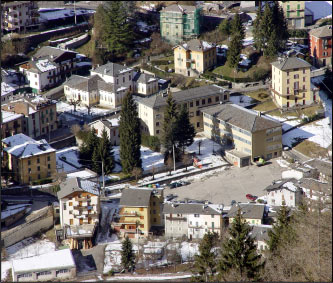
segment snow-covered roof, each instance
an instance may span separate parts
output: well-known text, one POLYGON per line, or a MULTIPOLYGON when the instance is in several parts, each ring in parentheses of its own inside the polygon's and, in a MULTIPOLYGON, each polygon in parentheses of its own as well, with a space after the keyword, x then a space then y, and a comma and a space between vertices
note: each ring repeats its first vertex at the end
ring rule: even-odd
POLYGON ((332 15, 332 1, 305 1, 305 8, 313 13, 313 18, 314 22, 315 20, 323 18, 327 18, 332 15))
POLYGON ((67 178, 66 181, 61 183, 60 185, 61 189, 57 194, 59 199, 63 198, 69 195, 74 192, 79 191, 85 191, 94 195, 99 196, 99 184, 96 183, 92 181, 83 179, 76 177, 72 178, 67 178))
POLYGON ((44 60, 38 60, 38 62, 36 62, 36 67, 42 72, 44 72, 56 69, 57 68, 52 62, 47 59, 42 59, 44 60))
POLYGON ((31 205, 29 204, 22 204, 18 205, 8 206, 6 210, 1 211, 1 219, 3 220, 9 217, 9 216, 14 215, 24 210, 31 205))
POLYGON ((22 115, 24 114, 17 114, 13 112, 5 111, 1 110, 2 118, 2 122, 3 124, 17 119, 24 116, 22 115))
POLYGON ((75 172, 67 174, 68 179, 69 178, 78 177, 84 179, 95 177, 98 175, 94 172, 86 168, 83 170, 82 170, 75 172))
POLYGON ((15 88, 11 85, 5 82, 1 82, 1 96, 3 96, 11 92, 15 91, 15 88))
MULTIPOLYGON (((10 147, 14 147, 18 145, 23 144, 27 142, 31 142, 36 141, 30 137, 25 135, 21 133, 16 135, 8 137, 2 140, 2 142, 10 147)), ((1 111, 2 113, 6 111, 1 111)))
MULTIPOLYGON (((62 9, 60 10, 56 10, 52 11, 48 10, 48 11, 43 10, 39 10, 40 16, 41 21, 47 21, 59 19, 63 18, 70 17, 74 16, 74 9, 62 9)), ((95 11, 94 10, 76 9, 76 14, 77 16, 82 15, 95 13, 95 11)))
POLYGON ((76 268, 73 256, 70 249, 64 249, 40 255, 32 257, 21 259, 14 259, 12 262, 12 266, 13 272, 27 272, 47 270, 55 269, 76 268))

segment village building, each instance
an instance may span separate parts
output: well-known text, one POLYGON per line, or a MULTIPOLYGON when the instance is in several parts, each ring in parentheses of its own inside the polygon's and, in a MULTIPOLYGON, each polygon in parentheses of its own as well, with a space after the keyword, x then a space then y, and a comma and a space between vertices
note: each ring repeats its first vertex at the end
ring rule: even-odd
POLYGON ((286 19, 288 26, 288 28, 298 28, 300 29, 305 27, 305 1, 279 1, 279 4, 282 8, 284 12, 284 15, 286 19))
POLYGON ((104 129, 105 129, 112 145, 117 146, 120 144, 119 124, 119 118, 114 118, 112 119, 104 119, 95 121, 89 124, 90 128, 94 128, 95 132, 98 137, 102 137, 102 133, 104 129))
POLYGON ((228 153, 226 151, 226 156, 234 165, 242 167, 250 164, 250 161, 258 161, 259 158, 269 159, 281 156, 282 152, 282 127, 280 122, 263 116, 253 111, 234 104, 227 103, 206 108, 202 110, 203 114, 204 132, 205 136, 209 138, 214 138, 217 142, 232 145, 235 150, 228 153))
POLYGON ((37 141, 23 134, 19 134, 5 138, 2 141, 4 154, 2 162, 8 165, 8 168, 14 172, 13 179, 21 184, 29 184, 34 181, 49 178, 56 172, 56 159, 55 150, 44 140, 37 141))
POLYGON ((1 114, 1 134, 2 138, 5 138, 14 135, 24 132, 24 116, 21 114, 17 114, 13 112, 3 111, 2 109, 1 114))
POLYGON ((311 105, 320 101, 319 94, 319 89, 312 86, 311 83, 311 64, 302 59, 295 57, 290 57, 288 58, 284 58, 272 63, 272 82, 270 87, 271 95, 275 104, 280 108, 285 109, 289 109, 290 107, 299 106, 311 105))
POLYGON ((234 220, 237 215, 239 210, 241 211, 241 215, 245 222, 249 224, 258 225, 264 224, 265 210, 265 205, 263 204, 251 203, 238 203, 234 205, 233 205, 227 215, 229 219, 229 224, 231 224, 234 220))
POLYGON ((144 96, 147 96, 155 94, 159 91, 158 78, 157 78, 153 75, 144 73, 140 73, 136 72, 133 80, 134 82, 134 93, 140 94, 144 96))
MULTIPOLYGON (((185 105, 189 112, 190 121, 193 125, 197 133, 203 130, 203 120, 201 111, 204 107, 229 101, 229 91, 226 90, 216 85, 207 85, 201 87, 193 88, 173 93, 172 96, 178 106, 185 105)), ((141 129, 143 133, 161 138, 164 112, 166 106, 167 94, 162 93, 158 95, 145 98, 137 98, 138 112, 139 117, 141 120, 141 129)))
POLYGON ((327 66, 332 68, 332 25, 326 25, 309 31, 310 54, 314 66, 319 67, 323 67, 327 66))
POLYGON ((267 243, 269 239, 269 231, 273 230, 272 229, 272 225, 251 225, 252 230, 250 231, 251 235, 254 240, 257 247, 258 252, 262 253, 268 249, 269 248, 267 243))
POLYGON ((70 249, 87 249, 92 247, 93 245, 95 233, 99 222, 100 208, 100 189, 98 184, 92 181, 75 177, 66 179, 66 181, 60 184, 60 190, 57 194, 59 201, 60 224, 63 231, 63 237, 70 240, 70 249))
POLYGON ((216 46, 205 41, 197 39, 193 39, 185 43, 178 45, 173 48, 174 52, 174 59, 175 73, 184 75, 185 76, 198 76, 208 69, 216 65, 217 61, 216 46))

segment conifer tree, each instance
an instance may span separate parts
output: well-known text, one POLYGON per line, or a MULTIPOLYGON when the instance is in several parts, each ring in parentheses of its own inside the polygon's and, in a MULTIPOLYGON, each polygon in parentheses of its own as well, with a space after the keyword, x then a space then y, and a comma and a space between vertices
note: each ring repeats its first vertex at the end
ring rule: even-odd
POLYGON ((180 112, 177 119, 176 131, 177 145, 182 151, 184 153, 186 145, 187 147, 189 146, 193 143, 195 135, 195 131, 194 127, 190 121, 189 117, 189 113, 187 107, 184 105, 182 105, 180 112))
POLYGON ((213 233, 208 232, 204 236, 199 246, 199 255, 195 255, 194 270, 194 274, 199 274, 199 276, 195 275, 194 278, 197 281, 202 281, 207 282, 214 279, 215 274, 217 269, 217 263, 216 259, 217 255, 216 251, 213 248, 217 246, 218 240, 218 234, 214 232, 213 233))
MULTIPOLYGON (((220 275, 223 279, 227 278, 232 273, 237 274, 241 280, 258 280, 261 268, 263 267, 263 263, 261 261, 261 255, 258 255, 256 246, 253 239, 250 234, 252 228, 242 219, 240 208, 237 215, 235 216, 234 221, 229 229, 229 235, 231 236, 226 238, 222 246, 222 254, 218 269, 219 269, 220 275)), ((237 282, 236 278, 232 279, 237 282)))
POLYGON ((256 49, 260 52, 262 52, 264 45, 263 35, 262 26, 262 21, 263 13, 261 5, 261 1, 259 1, 259 6, 256 13, 256 18, 253 23, 253 29, 254 45, 256 49))
POLYGON ((231 35, 231 25, 229 19, 225 19, 220 23, 218 28, 220 32, 224 35, 228 36, 231 35))
POLYGON ((167 105, 164 112, 163 132, 162 135, 162 144, 167 154, 171 154, 173 147, 176 143, 177 139, 176 133, 177 129, 177 122, 178 116, 176 103, 173 98, 171 93, 170 92, 166 101, 167 105))
POLYGON ((92 127, 87 136, 86 141, 85 139, 79 149, 79 153, 80 163, 89 167, 90 169, 93 165, 91 161, 95 149, 98 145, 99 143, 99 139, 96 134, 95 131, 96 130, 92 127))
POLYGON ((126 237, 122 243, 121 260, 122 267, 126 270, 130 272, 131 272, 134 270, 135 266, 135 256, 133 252, 132 242, 130 240, 126 235, 126 237))
POLYGON ((233 36, 238 35, 241 40, 243 40, 245 36, 245 32, 244 27, 242 24, 241 18, 240 17, 238 13, 236 13, 234 17, 231 21, 231 33, 233 36))
POLYGON ((140 149, 141 145, 141 134, 140 121, 138 117, 137 107, 131 93, 127 93, 124 99, 122 104, 122 108, 120 118, 119 128, 120 138, 120 158, 123 172, 128 174, 132 172, 133 168, 136 167, 141 168, 142 166, 141 153, 140 149))
POLYGON ((227 58, 228 64, 231 68, 236 68, 238 65, 242 48, 242 42, 245 36, 245 32, 240 17, 238 13, 237 12, 231 22, 231 29, 232 37, 229 48, 228 49, 228 54, 227 58))
POLYGON ((271 58, 277 55, 279 48, 279 41, 276 34, 275 30, 273 30, 267 43, 265 55, 267 56, 265 57, 271 57, 271 58))
POLYGON ((100 176, 102 173, 102 163, 100 162, 103 162, 104 170, 104 174, 110 174, 114 168, 115 166, 113 152, 112 146, 106 131, 104 127, 102 132, 102 136, 97 147, 96 146, 92 156, 93 166, 94 171, 98 173, 100 176))

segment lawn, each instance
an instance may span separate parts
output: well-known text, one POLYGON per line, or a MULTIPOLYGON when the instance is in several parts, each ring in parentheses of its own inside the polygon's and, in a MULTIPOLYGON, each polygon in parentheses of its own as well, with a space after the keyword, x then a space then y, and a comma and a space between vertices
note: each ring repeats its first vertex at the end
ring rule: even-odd
MULTIPOLYGON (((278 110, 274 111, 270 113, 269 114, 273 116, 285 117, 292 116, 300 118, 304 115, 308 117, 315 115, 317 111, 322 109, 324 108, 320 105, 316 105, 300 110, 298 110, 287 112, 282 113, 278 110)), ((266 110, 260 110, 260 106, 262 105, 259 105, 255 107, 254 110, 263 111, 267 111, 270 109, 266 110)), ((271 103, 274 105, 275 105, 273 102, 271 103)), ((272 109, 276 108, 276 106, 273 108, 272 109)))
MULTIPOLYGON (((272 110, 277 108, 277 107, 272 100, 273 99, 268 99, 263 102, 263 103, 258 105, 253 108, 253 110, 264 112, 272 110)), ((279 110, 278 110, 268 114, 275 116, 281 116, 281 114, 279 110)))
POLYGON ((268 90, 266 89, 263 89, 259 90, 251 92, 247 92, 246 95, 251 97, 256 100, 263 102, 263 101, 267 101, 271 100, 270 94, 268 90))
POLYGON ((172 55, 170 56, 169 56, 157 59, 152 61, 153 64, 156 65, 163 70, 165 70, 166 66, 167 68, 168 69, 174 69, 174 56, 172 55), (167 60, 168 61, 172 61, 171 62, 170 64, 165 64, 167 60))
POLYGON ((93 53, 93 49, 92 47, 93 41, 91 38, 90 40, 75 50, 77 52, 81 54, 83 54, 90 58, 92 57, 93 53))
POLYGON ((309 157, 327 157, 328 151, 328 150, 322 147, 315 143, 308 140, 304 140, 295 147, 296 150, 309 157))

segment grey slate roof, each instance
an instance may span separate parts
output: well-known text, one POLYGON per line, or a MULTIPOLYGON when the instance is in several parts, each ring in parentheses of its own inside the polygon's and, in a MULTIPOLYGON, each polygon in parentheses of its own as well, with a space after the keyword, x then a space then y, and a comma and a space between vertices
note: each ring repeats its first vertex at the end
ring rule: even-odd
POLYGON ((38 50, 34 56, 34 57, 38 58, 49 57, 52 55, 54 56, 54 60, 55 59, 66 53, 71 53, 76 54, 77 52, 65 50, 49 46, 44 46, 38 50))
POLYGON ((131 69, 131 68, 118 64, 111 62, 96 68, 96 69, 92 71, 97 73, 104 74, 111 76, 115 76, 117 75, 122 71, 127 69, 131 69))
POLYGON ((307 161, 306 164, 307 164, 313 168, 316 169, 320 172, 327 176, 332 176, 332 162, 323 161, 318 159, 312 159, 314 160, 307 161))
POLYGON ((284 71, 287 70, 301 68, 310 68, 311 66, 311 64, 300 58, 294 57, 288 57, 290 58, 286 58, 280 61, 276 61, 271 63, 271 64, 279 69, 284 71))
POLYGON ((152 191, 153 190, 143 189, 126 189, 122 191, 122 194, 119 205, 122 206, 143 207, 147 207, 149 206, 150 198, 152 191))
POLYGON ((172 204, 166 203, 168 204, 164 204, 163 210, 163 214, 193 214, 214 215, 222 215, 218 211, 212 208, 208 205, 192 203, 178 204, 174 204, 175 207, 172 206, 172 204))
POLYGON ((331 190, 332 188, 332 186, 328 183, 323 183, 311 178, 303 178, 298 181, 300 187, 306 189, 311 189, 314 191, 318 191, 327 192, 331 190))
POLYGON ((58 199, 64 198, 65 197, 74 192, 79 191, 84 191, 98 196, 99 194, 99 185, 96 183, 89 180, 86 180, 76 177, 72 178, 67 178, 66 181, 62 182, 60 185, 61 190, 57 192, 58 199))
POLYGON ((184 14, 190 13, 194 13, 196 9, 196 7, 194 6, 182 5, 174 4, 166 7, 161 11, 164 12, 171 12, 186 13, 184 14))
POLYGON ((273 229, 271 228, 273 227, 257 226, 252 226, 252 230, 251 235, 256 241, 267 241, 269 238, 268 232, 273 229))
POLYGON ((71 75, 68 79, 64 84, 66 86, 68 86, 72 88, 78 84, 79 84, 87 80, 87 77, 85 77, 77 75, 71 75))
POLYGON ((197 39, 193 39, 183 44, 181 44, 181 46, 188 50, 195 51, 199 51, 199 52, 207 50, 216 47, 212 44, 208 44, 210 43, 197 39))
POLYGON ((227 217, 232 218, 236 217, 238 212, 239 206, 240 208, 242 213, 242 217, 246 219, 261 219, 263 218, 264 210, 265 205, 257 204, 252 204, 248 203, 250 204, 236 204, 232 206, 228 214, 227 213, 227 217))
POLYGON ((136 73, 133 79, 133 81, 137 81, 137 82, 146 84, 150 81, 148 80, 157 80, 157 78, 156 78, 152 75, 144 73, 136 73))
POLYGON ((204 113, 211 115, 211 116, 216 115, 215 117, 220 120, 222 120, 228 123, 248 131, 252 133, 263 130, 277 127, 282 126, 280 122, 269 119, 267 117, 259 116, 253 111, 244 108, 234 104, 221 104, 210 107, 205 108, 201 110, 204 113))
POLYGON ((296 191, 302 191, 302 190, 298 185, 298 180, 297 180, 293 178, 289 178, 291 179, 286 179, 280 180, 271 185, 270 185, 264 189, 266 191, 271 192, 269 191, 274 191, 284 189, 286 189, 290 191, 295 192, 295 190, 290 187, 289 187, 285 184, 290 182, 293 183, 294 186, 297 187, 296 191))
POLYGON ((318 38, 329 37, 333 38, 332 37, 332 25, 325 25, 325 26, 314 29, 312 29, 309 33, 309 34, 314 36, 318 38))
MULTIPOLYGON (((221 93, 226 90, 221 87, 214 85, 205 85, 207 86, 196 87, 198 88, 193 88, 178 92, 172 93, 173 99, 178 103, 205 97, 210 96, 221 93)), ((146 98, 137 98, 138 102, 143 104, 152 108, 162 107, 166 105, 167 96, 157 95, 156 95, 146 98)))
POLYGON ((104 82, 98 75, 94 75, 90 77, 85 77, 74 75, 72 75, 65 83, 64 85, 76 89, 89 92, 96 90, 103 90, 109 92, 114 92, 114 84, 104 82))

